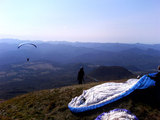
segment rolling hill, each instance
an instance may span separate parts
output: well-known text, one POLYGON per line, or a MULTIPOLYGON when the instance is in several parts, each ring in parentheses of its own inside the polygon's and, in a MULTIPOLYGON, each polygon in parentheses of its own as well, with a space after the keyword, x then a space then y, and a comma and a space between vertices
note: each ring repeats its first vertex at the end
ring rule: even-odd
MULTIPOLYGON (((95 110, 90 111, 83 113, 77 114, 71 113, 67 106, 73 97, 80 95, 82 91, 91 87, 103 83, 101 82, 97 82, 95 83, 91 83, 83 85, 77 85, 65 87, 46 90, 32 92, 24 95, 13 98, 4 102, 0 103, 0 119, 3 120, 87 120, 92 120, 96 118, 97 116, 103 112, 107 112, 110 110, 117 108, 122 108, 127 109, 129 110, 139 118, 139 120, 159 120, 160 116, 160 109, 158 105, 160 105, 155 99, 154 89, 153 87, 145 89, 146 90, 137 90, 128 96, 115 102, 95 110)), ((121 81, 125 81, 124 79, 121 81)))
POLYGON ((95 69, 90 73, 89 72, 89 76, 91 76, 99 80, 103 81, 108 80, 106 81, 111 80, 117 80, 126 78, 130 78, 134 76, 133 73, 132 73, 125 68, 124 67, 116 66, 101 66, 95 69))

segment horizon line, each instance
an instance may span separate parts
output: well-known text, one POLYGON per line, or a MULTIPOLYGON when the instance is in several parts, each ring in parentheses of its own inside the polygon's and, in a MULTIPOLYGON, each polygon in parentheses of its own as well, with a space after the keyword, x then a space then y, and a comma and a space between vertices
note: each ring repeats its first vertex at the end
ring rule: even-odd
POLYGON ((42 40, 38 39, 40 40, 32 39, 33 40, 29 39, 31 40, 27 39, 29 40, 25 39, 11 38, 0 38, 0 42, 2 40, 11 40, 26 41, 30 41, 35 42, 33 41, 38 42, 46 42, 44 43, 53 42, 61 42, 76 43, 91 43, 95 44, 93 43, 102 44, 152 44, 152 45, 156 44, 160 44, 160 43, 150 43, 136 42, 135 43, 131 42, 102 42, 88 41, 84 42, 86 41, 74 41, 60 40, 42 40))

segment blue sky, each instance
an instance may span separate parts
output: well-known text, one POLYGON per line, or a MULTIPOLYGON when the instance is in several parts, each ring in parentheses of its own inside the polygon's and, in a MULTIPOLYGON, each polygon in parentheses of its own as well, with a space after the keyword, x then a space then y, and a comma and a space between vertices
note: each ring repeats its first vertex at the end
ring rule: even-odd
POLYGON ((145 43, 160 43, 160 14, 160 0, 0 0, 0 38, 14 38, 32 40, 38 40, 51 41, 49 40, 58 41, 69 41, 92 42, 109 42, 138 43, 136 42, 145 43))

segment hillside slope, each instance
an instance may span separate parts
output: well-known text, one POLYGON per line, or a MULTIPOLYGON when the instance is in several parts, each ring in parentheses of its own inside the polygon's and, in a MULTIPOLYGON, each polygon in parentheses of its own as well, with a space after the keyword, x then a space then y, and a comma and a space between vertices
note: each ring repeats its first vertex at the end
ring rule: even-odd
POLYGON ((69 101, 70 102, 72 98, 81 94, 83 90, 90 88, 98 84, 100 84, 103 82, 99 82, 95 83, 91 83, 83 85, 76 85, 72 86, 53 89, 47 90, 38 91, 19 96, 4 102, 0 103, 0 119, 3 120, 92 120, 94 119, 100 114, 116 108, 124 108, 129 110, 134 114, 141 120, 156 120, 160 119, 160 109, 158 109, 157 104, 155 101, 154 96, 153 88, 149 88, 144 90, 137 90, 128 96, 122 99, 98 109, 91 111, 79 114, 75 114, 71 113, 67 106, 68 106, 69 101))
POLYGON ((106 81, 111 80, 117 80, 121 79, 130 78, 134 76, 132 73, 125 68, 120 66, 101 66, 97 68, 92 71, 89 75, 99 80, 105 81, 108 80, 106 81))

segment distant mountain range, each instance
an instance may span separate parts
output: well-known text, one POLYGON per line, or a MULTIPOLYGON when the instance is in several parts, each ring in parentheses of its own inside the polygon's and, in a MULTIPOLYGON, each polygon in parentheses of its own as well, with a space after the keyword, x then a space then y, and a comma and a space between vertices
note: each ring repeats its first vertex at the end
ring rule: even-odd
POLYGON ((119 66, 123 66, 127 68, 132 71, 151 71, 155 70, 160 63, 160 44, 141 44, 139 43, 135 44, 113 43, 86 43, 74 42, 70 42, 60 41, 62 42, 54 41, 47 42, 37 41, 29 41, 25 40, 25 41, 14 39, 1 39, 0 42, 0 65, 5 65, 25 62, 27 57, 29 57, 31 61, 49 61, 53 63, 60 64, 69 64, 84 63, 88 63, 102 65, 115 66, 113 65, 119 66), (23 42, 31 42, 35 43, 38 47, 37 49, 30 47, 24 47, 20 49, 17 49, 18 44, 19 44, 23 42))
POLYGON ((154 72, 160 63, 160 44, 138 44, 104 43, 88 43, 70 42, 60 41, 62 42, 54 41, 56 42, 29 41, 25 40, 25 41, 14 39, 1 39, 0 42, 0 98, 6 99, 22 94, 30 92, 36 90, 46 89, 60 87, 70 85, 77 84, 77 74, 80 67, 83 66, 86 74, 90 76, 85 78, 87 82, 94 82, 97 80, 105 80, 105 81, 118 79, 129 78, 134 74, 140 74, 144 72, 154 72), (17 48, 19 44, 24 42, 30 42, 34 43, 39 47, 35 48, 30 46, 25 46, 19 49, 17 48), (25 61, 27 57, 31 58, 29 62, 25 61), (110 66, 120 66, 115 68, 110 66))

